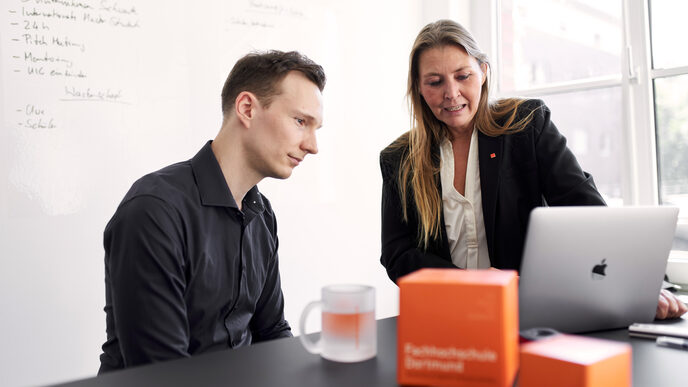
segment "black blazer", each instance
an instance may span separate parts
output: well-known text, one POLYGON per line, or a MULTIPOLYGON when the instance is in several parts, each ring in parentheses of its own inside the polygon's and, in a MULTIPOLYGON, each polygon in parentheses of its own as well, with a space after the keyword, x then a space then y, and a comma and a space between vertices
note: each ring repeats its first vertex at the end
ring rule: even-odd
MULTIPOLYGON (((518 116, 523 117, 529 112, 534 110, 533 119, 525 130, 514 134, 491 137, 479 132, 478 137, 479 167, 481 183, 483 216, 491 265, 496 268, 519 270, 529 215, 534 207, 546 205, 556 206, 569 205, 606 205, 595 186, 592 176, 582 170, 573 154, 567 147, 565 138, 550 120, 550 111, 541 100, 529 100, 518 107, 518 116)), ((445 227, 441 227, 441 237, 432 241, 426 251, 419 247, 419 227, 417 210, 411 205, 408 212, 408 222, 403 222, 400 197, 397 178, 402 154, 407 150, 394 150, 388 147, 380 153, 380 163, 383 180, 382 199, 382 247, 381 262, 394 282, 400 277, 423 267, 438 267, 455 268, 451 259, 445 227)), ((436 145, 433 160, 438 167, 440 162, 439 149, 436 145)), ((413 192, 409 189, 407 203, 413 203, 412 198, 413 192)), ((442 193, 439 174, 436 178, 438 190, 442 193)), ((443 208, 440 212, 444 226, 443 208)))

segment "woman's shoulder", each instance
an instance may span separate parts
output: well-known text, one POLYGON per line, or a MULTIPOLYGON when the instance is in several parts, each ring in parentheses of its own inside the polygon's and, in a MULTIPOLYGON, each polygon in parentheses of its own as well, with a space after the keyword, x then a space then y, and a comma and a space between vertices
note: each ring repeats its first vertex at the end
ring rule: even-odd
POLYGON ((400 136, 387 146, 380 152, 380 162, 383 162, 391 164, 398 164, 406 153, 408 153, 409 145, 409 132, 406 132, 400 136))
POLYGON ((498 100, 491 104, 492 115, 497 125, 503 128, 508 127, 517 129, 504 134, 518 134, 521 136, 535 133, 539 131, 538 129, 543 127, 549 118, 550 113, 549 109, 543 101, 539 99, 513 98, 507 98, 498 100))
POLYGON ((381 151, 379 161, 382 174, 384 180, 393 179, 398 173, 400 167, 409 150, 409 139, 408 141, 409 132, 406 132, 386 147, 381 151))
POLYGON ((535 114, 539 114, 548 109, 544 101, 540 99, 520 98, 503 98, 495 101, 492 105, 492 112, 501 113, 500 115, 509 115, 515 112, 517 120, 526 116, 532 113, 535 114))

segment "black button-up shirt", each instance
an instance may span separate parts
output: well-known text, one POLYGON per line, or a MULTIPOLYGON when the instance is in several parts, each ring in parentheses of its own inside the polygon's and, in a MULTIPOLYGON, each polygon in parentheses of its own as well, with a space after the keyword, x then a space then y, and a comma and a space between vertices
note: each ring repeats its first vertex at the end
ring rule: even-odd
POLYGON ((276 220, 269 202, 254 186, 246 195, 239 211, 208 141, 193 159, 175 164, 145 176, 134 183, 107 225, 104 233, 107 340, 103 346, 100 372, 157 361, 189 356, 207 351, 248 345, 255 342, 292 336, 283 312, 284 305, 278 268, 276 220))

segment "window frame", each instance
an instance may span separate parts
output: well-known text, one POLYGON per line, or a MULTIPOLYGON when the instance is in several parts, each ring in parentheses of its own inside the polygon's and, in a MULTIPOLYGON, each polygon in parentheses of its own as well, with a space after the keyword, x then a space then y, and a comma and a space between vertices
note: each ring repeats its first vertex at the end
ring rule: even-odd
MULTIPOLYGON (((622 93, 622 166, 622 199, 624 205, 659 205, 660 192, 657 157, 658 153, 656 133, 654 79, 688 74, 688 66, 665 68, 652 68, 651 17, 651 0, 621 0, 622 22, 622 43, 620 73, 615 75, 550 84, 528 89, 505 91, 501 89, 500 80, 496 74, 501 73, 500 42, 501 37, 500 24, 500 0, 462 0, 470 3, 470 18, 467 26, 473 33, 477 41, 492 60, 492 98, 514 96, 531 97, 611 87, 621 87, 622 93)), ((688 211, 682 211, 678 224, 688 224, 688 211)), ((672 251, 671 257, 684 256, 686 252, 672 251)), ((688 265, 688 259, 683 264, 688 265)))
MULTIPOLYGON (((550 84, 532 88, 505 91, 501 89, 499 77, 495 75, 501 72, 500 49, 500 0, 470 0, 472 30, 477 40, 492 59, 492 93, 495 98, 514 96, 530 97, 573 92, 611 87, 620 87, 622 91, 622 119, 623 127, 622 162, 622 197, 624 205, 657 205, 659 201, 659 186, 657 164, 657 149, 654 111, 654 80, 658 78, 688 74, 688 66, 652 69, 650 25, 650 0, 621 0, 622 14, 622 54, 619 74, 550 84), (478 23, 477 20, 489 22, 478 23)), ((682 220, 688 222, 688 216, 684 215, 682 220)))

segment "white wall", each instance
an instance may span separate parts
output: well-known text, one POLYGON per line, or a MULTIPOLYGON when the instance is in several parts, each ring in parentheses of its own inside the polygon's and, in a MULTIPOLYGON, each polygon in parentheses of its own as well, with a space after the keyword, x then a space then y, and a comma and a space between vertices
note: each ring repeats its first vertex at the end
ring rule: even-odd
MULTIPOLYGON (((102 229, 135 178, 174 162, 190 158, 220 128, 219 92, 232 63, 251 48, 299 49, 324 66, 329 80, 325 92, 325 125, 319 132, 320 154, 308 158, 287 181, 263 181, 259 187, 271 200, 278 217, 282 279, 286 302, 286 316, 294 327, 304 304, 318 296, 321 285, 339 282, 374 284, 378 292, 377 318, 398 314, 398 292, 379 263, 380 176, 377 153, 409 127, 404 96, 408 55, 414 37, 422 25, 456 10, 453 1, 281 0, 201 1, 117 1, 120 11, 95 9, 88 12, 105 15, 106 23, 89 23, 23 15, 20 9, 53 9, 82 16, 83 10, 43 5, 35 1, 5 0, 0 13, 0 108, 3 114, 0 129, 0 365, 0 386, 47 384, 96 375, 100 346, 105 338, 102 229), (28 62, 25 53, 69 60, 71 68, 83 70, 87 78, 28 74, 28 67, 64 68, 66 64, 28 62), (70 38, 82 47, 44 47, 27 41, 26 20, 38 22, 37 29, 27 33, 70 38), (122 94, 72 102, 66 88, 73 86, 122 94), (114 27, 112 17, 139 21, 137 28, 114 27), (53 128, 28 128, 38 118, 55 123, 53 128), (32 104, 44 112, 33 117, 26 107, 32 104), (135 8, 135 15, 121 12, 135 8)), ((115 2, 89 1, 94 7, 115 2)))

